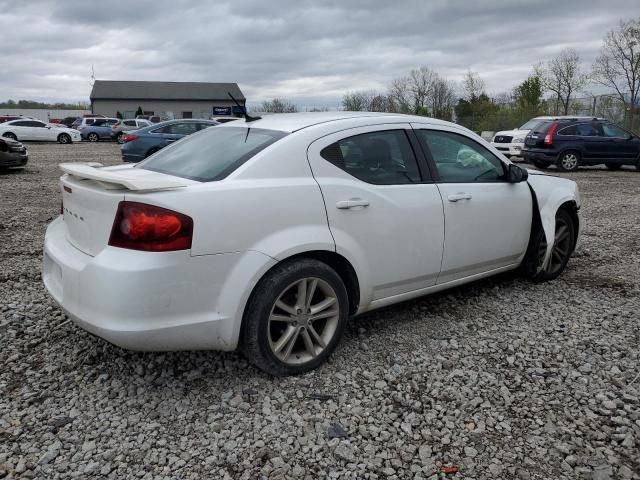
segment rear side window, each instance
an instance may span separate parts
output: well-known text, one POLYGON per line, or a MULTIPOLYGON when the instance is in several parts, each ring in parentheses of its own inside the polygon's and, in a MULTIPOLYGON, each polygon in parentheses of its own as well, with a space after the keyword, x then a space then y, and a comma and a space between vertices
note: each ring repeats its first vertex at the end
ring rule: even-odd
POLYGON ((26 121, 17 121, 15 122, 14 122, 10 125, 25 127, 30 126, 30 122, 26 121))
POLYGON ((196 135, 190 136, 162 150, 140 163, 135 167, 199 181, 211 181, 223 179, 245 162, 270 145, 287 135, 285 132, 253 128, 232 127, 228 128, 209 128, 196 135))
POLYGON ((558 131, 558 135, 569 136, 579 135, 578 134, 577 125, 573 125, 563 128, 558 131))
POLYGON ((421 180, 416 160, 412 149, 405 132, 401 130, 390 130, 367 133, 346 138, 324 148, 320 153, 323 158, 358 179, 371 184, 388 185, 419 183, 421 180))
POLYGON ((593 125, 589 124, 578 124, 577 126, 576 124, 577 131, 577 135, 582 136, 600 136, 598 131, 593 125))

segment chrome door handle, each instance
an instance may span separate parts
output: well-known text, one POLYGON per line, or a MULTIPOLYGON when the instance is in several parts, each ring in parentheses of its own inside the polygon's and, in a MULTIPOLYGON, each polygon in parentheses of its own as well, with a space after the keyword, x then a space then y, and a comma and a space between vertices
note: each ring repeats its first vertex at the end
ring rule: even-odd
POLYGON ((461 200, 470 200, 472 199, 472 195, 467 193, 458 193, 456 194, 452 194, 448 196, 448 200, 451 202, 457 202, 461 200))
POLYGON ((369 201, 359 198, 351 198, 353 199, 337 201, 336 208, 341 209, 350 209, 356 207, 366 207, 369 205, 369 201))

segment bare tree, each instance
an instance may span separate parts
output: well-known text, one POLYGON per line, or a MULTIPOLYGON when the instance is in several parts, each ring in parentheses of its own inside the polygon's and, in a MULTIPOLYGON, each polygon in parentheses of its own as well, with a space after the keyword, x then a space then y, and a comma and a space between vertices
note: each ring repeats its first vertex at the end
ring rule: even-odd
POLYGON ((417 69, 411 70, 408 77, 409 86, 409 90, 411 93, 413 111, 417 113, 427 108, 432 96, 434 83, 437 78, 437 74, 425 65, 417 69))
POLYGON ((264 101, 261 106, 261 111, 265 112, 276 113, 294 113, 298 111, 296 106, 292 103, 285 99, 275 98, 270 101, 264 101))
POLYGON ((587 83, 587 77, 581 69, 580 57, 574 49, 565 49, 556 57, 550 60, 545 64, 540 64, 534 67, 535 74, 540 77, 543 87, 547 90, 555 94, 558 104, 562 106, 563 114, 567 116, 571 103, 571 97, 587 83))
POLYGON ((343 110, 348 111, 370 111, 373 98, 378 95, 376 92, 363 90, 362 91, 348 92, 343 96, 342 103, 343 110))
POLYGON ((631 114, 630 127, 634 129, 634 116, 637 106, 636 106, 640 92, 640 18, 628 21, 621 21, 617 29, 609 31, 606 36, 599 56, 594 63, 592 70, 592 78, 595 82, 615 90, 620 99, 631 114))
POLYGON ((389 90, 389 95, 393 100, 399 112, 404 113, 412 112, 411 97, 410 77, 400 77, 392 81, 389 90))
POLYGON ((434 81, 431 96, 431 114, 433 117, 447 120, 451 120, 453 108, 455 103, 455 89, 453 85, 445 79, 439 77, 434 81))
POLYGON ((465 99, 470 102, 471 102, 478 98, 484 92, 485 88, 485 84, 484 80, 480 77, 478 73, 469 70, 466 74, 462 82, 462 86, 464 94, 465 99))

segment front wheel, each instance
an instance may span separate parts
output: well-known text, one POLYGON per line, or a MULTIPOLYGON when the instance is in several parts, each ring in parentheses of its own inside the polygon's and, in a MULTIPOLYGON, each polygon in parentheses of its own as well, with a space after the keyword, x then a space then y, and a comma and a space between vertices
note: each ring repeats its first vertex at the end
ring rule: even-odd
POLYGON ((528 250, 522 265, 522 269, 527 276, 536 281, 545 281, 554 279, 560 275, 565 268, 573 251, 575 244, 575 238, 576 232, 572 217, 566 209, 560 209, 556 214, 556 220, 554 242, 550 257, 545 264, 545 259, 548 245, 545 234, 544 229, 540 228, 531 240, 528 250))
POLYGON ((279 376, 300 374, 316 368, 325 361, 337 346, 348 319, 348 298, 345 286, 339 275, 326 264, 312 259, 303 259, 277 265, 257 286, 248 303, 243 320, 242 349, 249 361, 268 373, 279 376))
POLYGON ((580 154, 575 151, 568 151, 560 154, 557 163, 558 168, 562 171, 573 171, 577 170, 579 165, 580 159, 580 154))
POLYGON ((72 142, 71 137, 67 134, 60 134, 58 137, 58 142, 61 144, 68 144, 72 142))

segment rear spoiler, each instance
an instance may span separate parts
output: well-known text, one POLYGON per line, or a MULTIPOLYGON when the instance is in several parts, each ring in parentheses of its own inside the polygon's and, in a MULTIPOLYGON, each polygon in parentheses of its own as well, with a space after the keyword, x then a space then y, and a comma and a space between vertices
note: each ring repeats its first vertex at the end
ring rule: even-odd
POLYGON ((102 164, 93 162, 80 162, 76 163, 65 163, 59 164, 59 168, 65 173, 80 179, 86 179, 96 181, 102 183, 119 185, 133 191, 154 191, 181 188, 191 184, 191 182, 148 170, 133 169, 129 167, 122 169, 104 169, 102 164))

